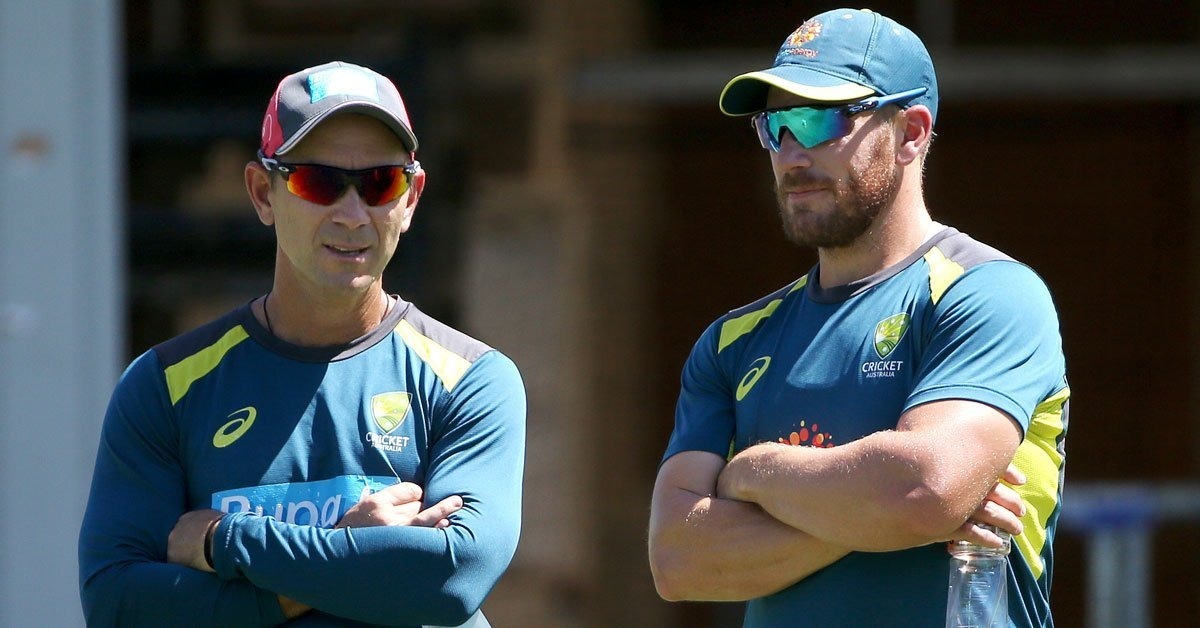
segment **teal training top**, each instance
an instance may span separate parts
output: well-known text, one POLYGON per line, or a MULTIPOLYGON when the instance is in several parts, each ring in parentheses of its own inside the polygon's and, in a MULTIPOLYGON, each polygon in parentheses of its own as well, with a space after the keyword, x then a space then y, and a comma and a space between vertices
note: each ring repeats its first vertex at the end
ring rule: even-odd
MULTIPOLYGON (((973 400, 994 406, 1017 421, 1025 433, 1014 462, 1029 478, 1018 490, 1027 505, 1023 534, 1015 539, 1008 575, 1010 625, 1018 627, 1053 626, 1049 605, 1053 538, 1059 514, 1069 393, 1056 313, 1045 285, 1031 269, 951 228, 944 228, 908 258, 877 274, 845 286, 823 289, 818 286, 819 267, 789 286, 720 318, 702 334, 684 367, 674 429, 664 459, 682 451, 697 450, 728 456, 754 444, 775 441, 801 446, 833 447, 882 430, 894 429, 902 412, 924 403, 951 398, 973 400)), ((949 559, 944 543, 887 553, 854 552, 782 591, 747 602, 745 626, 756 628, 777 627, 942 626, 945 620, 949 559)))
POLYGON ((128 367, 116 388, 106 414, 79 544, 81 597, 89 625, 152 626, 268 626, 283 623, 277 593, 316 608, 287 625, 319 626, 461 624, 475 613, 513 557, 519 535, 526 407, 524 388, 515 365, 501 353, 428 317, 410 304, 399 300, 378 328, 348 345, 317 349, 293 346, 267 333, 245 305, 215 321, 147 351, 128 367), (422 486, 426 507, 454 494, 463 497, 464 507, 450 517, 450 528, 400 527, 333 528, 342 515, 365 494, 403 480, 422 486), (182 513, 207 507, 227 512, 215 531, 212 556, 216 574, 167 563, 167 536, 182 513))

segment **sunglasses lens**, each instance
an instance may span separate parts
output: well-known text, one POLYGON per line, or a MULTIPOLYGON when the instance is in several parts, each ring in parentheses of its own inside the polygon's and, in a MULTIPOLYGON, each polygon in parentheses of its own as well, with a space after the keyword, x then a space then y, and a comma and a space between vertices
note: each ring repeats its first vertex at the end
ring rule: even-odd
POLYGON ((329 205, 335 202, 346 190, 347 182, 342 174, 335 169, 314 165, 297 165, 290 166, 291 170, 287 178, 288 191, 305 200, 322 205, 329 205))
POLYGON ((351 172, 323 165, 299 164, 288 166, 287 186, 289 191, 302 199, 322 205, 331 205, 343 195, 350 184, 354 184, 362 198, 368 205, 375 206, 383 205, 400 197, 408 190, 409 180, 402 166, 382 166, 361 171, 351 172))
POLYGON ((359 192, 367 204, 373 206, 383 205, 396 199, 403 195, 408 189, 408 179, 401 166, 384 166, 361 172, 356 182, 359 192))
POLYGON ((781 144, 784 130, 790 131, 796 141, 806 148, 812 148, 824 142, 845 136, 851 128, 851 120, 837 108, 794 107, 789 109, 761 113, 764 120, 755 124, 759 132, 760 140, 767 147, 777 151, 781 144))
POLYGON ((777 137, 772 136, 767 119, 767 113, 763 112, 753 116, 752 121, 752 125, 760 142, 761 148, 778 151, 780 147, 777 137))

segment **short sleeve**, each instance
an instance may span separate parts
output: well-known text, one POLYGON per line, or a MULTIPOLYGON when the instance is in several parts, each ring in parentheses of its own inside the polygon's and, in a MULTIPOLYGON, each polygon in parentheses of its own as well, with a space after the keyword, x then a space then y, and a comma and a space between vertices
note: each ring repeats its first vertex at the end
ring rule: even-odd
POLYGON ((906 402, 905 411, 920 404, 945 399, 966 399, 988 404, 1008 414, 1026 431, 1035 406, 1065 385, 1065 364, 1057 315, 1049 292, 1043 281, 1027 266, 1007 260, 987 262, 969 270, 942 295, 925 324, 926 344, 913 389, 906 402))
POLYGON ((719 364, 717 346, 719 321, 708 328, 694 346, 683 368, 681 379, 681 390, 676 407, 674 428, 662 461, 680 452, 696 450, 711 452, 723 457, 728 454, 735 430, 735 418, 734 397, 729 378, 719 364))

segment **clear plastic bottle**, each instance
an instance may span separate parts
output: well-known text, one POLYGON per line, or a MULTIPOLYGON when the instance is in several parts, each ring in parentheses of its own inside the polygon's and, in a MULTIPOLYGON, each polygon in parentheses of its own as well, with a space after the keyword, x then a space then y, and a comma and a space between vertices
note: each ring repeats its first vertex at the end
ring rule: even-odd
POLYGON ((951 543, 949 551, 951 555, 946 620, 946 628, 1008 628, 1007 579, 1007 558, 1011 545, 1010 534, 990 526, 984 526, 1004 539, 1004 548, 991 548, 963 541, 951 543))

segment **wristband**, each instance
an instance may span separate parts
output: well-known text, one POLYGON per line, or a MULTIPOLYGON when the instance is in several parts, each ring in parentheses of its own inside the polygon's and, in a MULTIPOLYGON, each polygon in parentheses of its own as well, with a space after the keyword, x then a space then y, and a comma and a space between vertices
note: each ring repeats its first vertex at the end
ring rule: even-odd
POLYGON ((217 527, 222 518, 226 515, 223 513, 208 525, 205 535, 204 542, 204 558, 206 563, 209 568, 215 571, 212 555, 213 538, 217 527))

